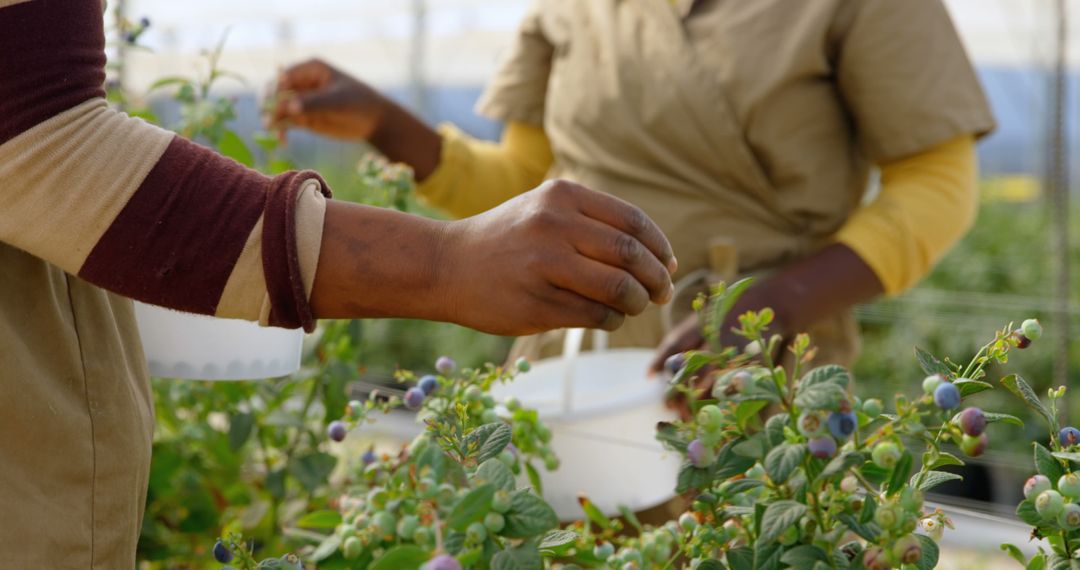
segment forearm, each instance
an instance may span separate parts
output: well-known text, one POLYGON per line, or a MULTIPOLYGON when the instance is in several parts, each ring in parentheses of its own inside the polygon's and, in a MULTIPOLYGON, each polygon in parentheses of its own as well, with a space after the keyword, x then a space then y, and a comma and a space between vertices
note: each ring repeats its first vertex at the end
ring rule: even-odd
POLYGON ((322 244, 311 300, 313 311, 317 318, 355 318, 378 317, 421 318, 432 320, 447 320, 449 316, 438 311, 443 305, 431 300, 438 295, 437 284, 441 244, 445 243, 446 223, 385 209, 375 208, 338 201, 330 201, 327 208, 322 244))
POLYGON ((417 181, 423 181, 438 167, 442 148, 442 137, 433 129, 406 109, 391 100, 384 98, 380 118, 368 141, 392 161, 408 164, 414 170, 414 176, 417 181))

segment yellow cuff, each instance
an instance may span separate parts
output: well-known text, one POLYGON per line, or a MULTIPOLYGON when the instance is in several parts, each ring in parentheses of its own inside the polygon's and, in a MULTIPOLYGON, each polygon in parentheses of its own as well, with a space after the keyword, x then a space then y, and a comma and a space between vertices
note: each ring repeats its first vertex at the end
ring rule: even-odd
POLYGON ((887 294, 897 294, 913 286, 932 269, 933 265, 969 230, 975 219, 977 207, 977 167, 973 136, 964 136, 908 158, 882 165, 881 192, 874 201, 858 209, 836 235, 835 239, 851 248, 870 266, 882 283, 887 294))

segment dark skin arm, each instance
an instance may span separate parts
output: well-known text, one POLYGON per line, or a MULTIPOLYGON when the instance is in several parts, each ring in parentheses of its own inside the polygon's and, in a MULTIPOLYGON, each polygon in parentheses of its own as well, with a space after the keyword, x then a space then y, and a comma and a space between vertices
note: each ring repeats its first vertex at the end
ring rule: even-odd
MULTIPOLYGON (((844 244, 835 243, 789 265, 749 288, 726 318, 721 336, 724 346, 744 346, 746 341, 733 333, 732 329, 738 326, 737 316, 749 310, 758 310, 769 306, 775 313, 775 318, 770 330, 788 340, 821 319, 848 309, 854 305, 872 300, 884 293, 884 288, 874 272, 856 253, 844 244)), ((665 337, 650 368, 654 371, 660 371, 666 358, 676 353, 703 348, 704 342, 696 316, 683 321, 665 337)))

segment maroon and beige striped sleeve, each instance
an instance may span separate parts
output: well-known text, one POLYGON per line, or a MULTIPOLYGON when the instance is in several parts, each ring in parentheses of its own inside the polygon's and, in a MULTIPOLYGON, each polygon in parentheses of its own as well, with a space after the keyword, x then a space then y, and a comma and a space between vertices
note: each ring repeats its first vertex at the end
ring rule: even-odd
POLYGON ((142 301, 189 312, 259 321, 268 325, 312 330, 315 322, 308 301, 316 270, 329 188, 316 173, 297 171, 270 178, 169 132, 110 109, 104 100, 104 41, 102 0, 0 0, 0 240, 31 253, 105 289, 142 301))

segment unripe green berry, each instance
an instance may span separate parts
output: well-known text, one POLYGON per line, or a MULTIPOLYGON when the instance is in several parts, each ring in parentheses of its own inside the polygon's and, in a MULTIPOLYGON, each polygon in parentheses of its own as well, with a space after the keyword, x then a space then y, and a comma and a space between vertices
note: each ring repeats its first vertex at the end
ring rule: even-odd
POLYGON ((1080 474, 1073 472, 1062 475, 1058 480, 1057 489, 1061 494, 1072 499, 1076 499, 1080 498, 1080 474))
POLYGON ((679 526, 688 532, 692 531, 698 527, 698 522, 692 513, 686 512, 679 516, 678 522, 679 526))
POLYGON ((936 390, 944 380, 939 374, 933 374, 925 378, 922 383, 922 388, 925 394, 933 396, 936 390))
POLYGON ((1033 341, 1037 340, 1043 335, 1043 328, 1037 319, 1026 319, 1021 325, 1021 331, 1025 337, 1033 341))
POLYGON ((896 507, 892 505, 886 504, 878 507, 874 514, 874 520, 883 530, 890 530, 899 526, 901 520, 901 516, 897 511, 896 507))
POLYGON ((883 441, 876 444, 872 452, 872 459, 875 465, 884 469, 892 469, 902 457, 902 453, 896 443, 889 441, 883 441))
POLYGON ((872 398, 865 401, 862 406, 863 413, 873 419, 879 416, 883 413, 883 404, 880 399, 872 398))
POLYGON ((363 545, 359 538, 355 536, 350 536, 344 540, 342 549, 344 557, 348 560, 352 560, 360 556, 363 550, 363 545))
POLYGON ((511 506, 511 496, 506 490, 498 490, 494 495, 491 506, 492 510, 497 513, 504 514, 510 510, 511 506))
POLYGON ((1064 506, 1062 511, 1057 517, 1058 525, 1062 527, 1063 529, 1071 531, 1080 528, 1080 505, 1073 503, 1071 503, 1064 506))
POLYGON ((488 512, 484 519, 484 525, 490 533, 497 534, 502 531, 505 526, 505 518, 502 514, 495 512, 488 512))
POLYGON ((397 525, 397 535, 401 537, 412 537, 419 525, 419 518, 415 515, 404 515, 397 525))
POLYGON ((1042 492, 1035 498, 1035 506, 1036 510, 1044 519, 1053 519, 1062 512, 1065 504, 1064 499, 1060 493, 1054 490, 1048 490, 1042 492))
POLYGON ((918 563, 922 555, 921 546, 918 540, 913 535, 909 534, 897 540, 893 547, 893 554, 897 560, 906 565, 918 563))
POLYGON ((698 412, 696 416, 697 423, 706 431, 715 431, 721 428, 723 423, 723 412, 717 405, 709 404, 701 408, 698 412))
POLYGON ((373 516, 372 521, 372 525, 381 538, 392 538, 394 534, 397 521, 394 515, 386 511, 380 511, 373 516))
POLYGON ((479 522, 474 522, 469 525, 466 530, 466 541, 473 544, 480 544, 487 538, 487 530, 484 524, 479 522))
POLYGON ((600 560, 605 561, 612 557, 614 553, 614 546, 609 542, 601 542, 596 545, 593 550, 593 554, 600 560))
POLYGON ((464 396, 467 402, 478 402, 482 399, 484 394, 480 387, 475 385, 470 385, 465 389, 464 396))
POLYGON ((1023 490, 1024 497, 1033 500, 1044 491, 1052 489, 1052 483, 1045 475, 1038 474, 1029 478, 1025 483, 1023 490))

